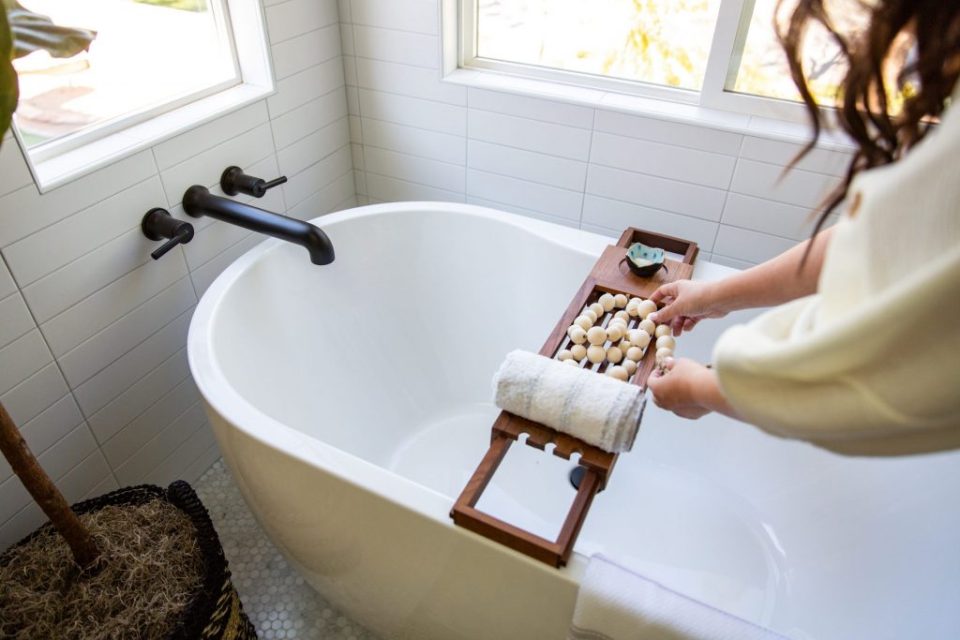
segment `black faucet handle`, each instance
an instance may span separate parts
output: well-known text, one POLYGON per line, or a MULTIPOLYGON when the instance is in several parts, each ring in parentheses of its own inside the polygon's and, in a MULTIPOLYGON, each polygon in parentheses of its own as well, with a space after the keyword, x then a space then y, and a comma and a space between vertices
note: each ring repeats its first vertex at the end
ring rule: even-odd
POLYGON ((282 176, 270 181, 245 174, 241 168, 236 166, 230 166, 222 173, 220 182, 221 188, 225 194, 232 196, 242 193, 259 198, 263 197, 267 190, 287 182, 287 178, 282 176))
POLYGON ((170 240, 151 253, 152 259, 157 260, 179 244, 185 244, 191 241, 194 235, 194 229, 190 223, 173 218, 164 208, 153 208, 144 215, 141 224, 141 228, 144 234, 148 239, 156 241, 167 239, 170 240))

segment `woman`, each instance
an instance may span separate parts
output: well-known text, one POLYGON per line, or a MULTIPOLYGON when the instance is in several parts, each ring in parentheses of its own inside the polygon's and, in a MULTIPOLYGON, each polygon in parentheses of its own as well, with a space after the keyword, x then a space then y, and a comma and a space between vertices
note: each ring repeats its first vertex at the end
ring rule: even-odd
POLYGON ((677 336, 706 318, 718 318, 735 309, 779 305, 746 325, 735 326, 722 335, 715 347, 712 368, 684 359, 668 362, 666 373, 650 378, 649 385, 657 405, 693 420, 713 410, 747 422, 776 435, 804 440, 844 454, 869 455, 909 454, 960 447, 960 106, 947 107, 960 101, 960 3, 956 0, 880 0, 873 4, 867 32, 850 41, 832 31, 821 0, 801 0, 779 34, 794 77, 813 120, 814 134, 809 150, 819 136, 822 119, 802 76, 801 45, 804 30, 815 21, 829 29, 845 52, 849 68, 841 88, 842 104, 837 111, 838 124, 858 145, 845 181, 819 219, 818 230, 831 210, 842 212, 837 224, 773 260, 718 282, 681 281, 663 286, 652 297, 663 305, 654 320, 672 325, 677 336), (903 105, 895 116, 889 113, 883 66, 906 36, 912 39, 914 57, 898 78, 908 84, 903 105))

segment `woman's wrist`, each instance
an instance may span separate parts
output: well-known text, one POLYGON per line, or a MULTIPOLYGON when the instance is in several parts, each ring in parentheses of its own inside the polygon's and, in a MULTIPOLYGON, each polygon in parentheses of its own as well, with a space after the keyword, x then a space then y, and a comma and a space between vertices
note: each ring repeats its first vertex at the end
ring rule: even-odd
POLYGON ((743 308, 740 300, 738 299, 742 297, 742 285, 739 281, 742 274, 737 274, 718 281, 705 292, 707 298, 706 302, 709 309, 720 314, 724 314, 743 308))
POLYGON ((695 396, 698 403, 712 411, 734 418, 738 418, 737 413, 729 403, 722 391, 716 371, 710 367, 704 367, 700 372, 695 383, 695 396))
POLYGON ((833 227, 820 232, 815 238, 794 247, 776 257, 718 281, 708 294, 711 303, 724 312, 729 312, 744 309, 779 305, 816 292, 820 273, 826 250, 832 237, 833 227))

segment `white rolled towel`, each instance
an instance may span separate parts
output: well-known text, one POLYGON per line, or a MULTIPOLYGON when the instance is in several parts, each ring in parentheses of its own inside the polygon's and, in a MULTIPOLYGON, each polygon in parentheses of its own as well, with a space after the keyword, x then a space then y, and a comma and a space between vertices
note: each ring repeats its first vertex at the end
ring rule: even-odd
POLYGON ((609 452, 629 451, 633 445, 645 403, 645 394, 638 386, 577 367, 567 366, 556 360, 521 350, 515 350, 508 354, 493 380, 496 405, 501 409, 568 434, 609 452))

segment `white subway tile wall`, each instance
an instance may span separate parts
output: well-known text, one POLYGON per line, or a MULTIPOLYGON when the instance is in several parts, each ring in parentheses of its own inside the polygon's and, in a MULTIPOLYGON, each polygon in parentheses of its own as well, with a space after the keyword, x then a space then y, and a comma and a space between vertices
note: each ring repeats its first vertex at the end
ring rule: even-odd
POLYGON ((818 149, 802 160, 794 171, 784 176, 784 169, 802 147, 802 141, 789 142, 732 132, 723 125, 745 128, 750 118, 734 114, 707 113, 695 106, 650 104, 668 118, 672 109, 704 116, 704 127, 626 113, 612 93, 603 98, 600 109, 563 101, 563 95, 582 96, 592 92, 573 87, 553 89, 558 100, 523 96, 494 90, 442 82, 439 3, 431 0, 340 0, 341 35, 357 197, 361 203, 411 199, 463 201, 519 213, 616 237, 625 225, 636 225, 697 240, 703 256, 741 267, 757 263, 807 237, 812 228, 810 212, 839 181, 850 157, 843 152, 818 149))
MULTIPOLYGON (((189 320, 200 296, 223 269, 263 237, 211 219, 191 220, 197 231, 194 241, 154 262, 148 255, 158 244, 145 239, 138 229, 142 215, 152 207, 164 207, 181 220, 187 218, 179 205, 184 188, 196 183, 216 188, 221 170, 233 163, 267 179, 284 172, 290 182, 256 202, 261 207, 305 219, 355 205, 355 186, 337 0, 268 0, 264 2, 278 87, 278 94, 217 119, 40 196, 16 143, 8 134, 0 150, 0 396, 26 440, 70 500, 80 500, 127 484, 196 479, 220 456, 188 367, 185 346, 189 320)), ((0 550, 22 537, 44 520, 5 462, 0 459, 0 550)), ((402 34, 389 47, 404 49, 419 41, 402 34)), ((377 36, 372 29, 365 42, 377 36)))

